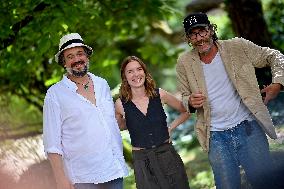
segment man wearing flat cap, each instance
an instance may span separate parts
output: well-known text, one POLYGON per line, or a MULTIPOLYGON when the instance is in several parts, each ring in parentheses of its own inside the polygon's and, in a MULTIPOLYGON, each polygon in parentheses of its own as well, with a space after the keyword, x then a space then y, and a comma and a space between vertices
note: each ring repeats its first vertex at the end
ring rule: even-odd
POLYGON ((177 74, 178 88, 182 95, 183 104, 190 112, 196 112, 197 118, 195 129, 199 141, 204 151, 208 153, 209 160, 213 170, 216 188, 219 189, 241 189, 240 166, 244 169, 248 181, 254 189, 264 189, 273 188, 272 179, 269 177, 272 172, 272 162, 269 151, 269 146, 266 134, 273 139, 277 138, 273 124, 266 105, 271 99, 275 98, 283 87, 284 83, 284 57, 279 51, 265 47, 261 47, 249 41, 242 38, 235 38, 228 40, 218 40, 216 33, 217 28, 215 24, 211 24, 206 14, 202 13, 194 13, 188 15, 183 22, 187 42, 194 48, 181 54, 178 59, 176 68, 177 74), (255 68, 265 67, 270 65, 272 72, 272 83, 260 91, 255 73, 255 68), (261 93, 266 95, 262 98, 261 93))
POLYGON ((113 101, 108 84, 105 80, 88 72, 89 64, 89 59, 93 52, 92 48, 84 44, 83 40, 78 33, 73 33, 65 35, 61 38, 58 52, 55 56, 55 61, 65 68, 66 72, 61 81, 55 84, 48 89, 44 102, 43 111, 43 136, 44 148, 52 167, 56 181, 57 189, 123 189, 123 182, 122 178, 128 174, 127 168, 122 151, 122 142, 118 125, 115 118, 113 101))

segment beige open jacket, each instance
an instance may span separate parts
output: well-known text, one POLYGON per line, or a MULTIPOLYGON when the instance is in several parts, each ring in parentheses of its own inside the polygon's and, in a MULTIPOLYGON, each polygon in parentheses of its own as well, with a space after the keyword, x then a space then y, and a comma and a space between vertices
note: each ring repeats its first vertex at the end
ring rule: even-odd
MULTIPOLYGON (((229 40, 220 40, 216 41, 217 46, 228 75, 241 98, 243 102, 252 113, 270 138, 275 139, 277 138, 275 130, 267 108, 263 103, 255 73, 255 67, 259 68, 267 66, 270 66, 272 71, 272 83, 281 83, 284 87, 284 56, 279 51, 265 47, 260 47, 249 41, 242 38, 234 38, 229 40)), ((182 100, 184 105, 189 112, 188 99, 191 94, 200 91, 208 98, 207 90, 201 62, 197 51, 193 49, 193 50, 185 52, 178 57, 176 69, 178 89, 182 95, 182 100)), ((210 108, 209 103, 207 100, 202 107, 197 109, 196 116, 197 114, 197 120, 195 125, 195 129, 199 141, 204 151, 209 152, 210 124, 210 108)))

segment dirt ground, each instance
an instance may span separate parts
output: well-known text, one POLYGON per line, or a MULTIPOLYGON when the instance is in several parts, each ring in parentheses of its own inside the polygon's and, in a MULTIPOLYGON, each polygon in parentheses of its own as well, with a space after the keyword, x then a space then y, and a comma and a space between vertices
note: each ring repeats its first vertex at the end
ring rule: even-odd
MULTIPOLYGON (((55 189, 55 183, 52 171, 49 163, 46 159, 42 161, 32 165, 20 175, 19 179, 15 179, 10 172, 5 171, 1 165, 1 160, 0 163, 0 189, 55 189)), ((284 182, 283 178, 284 174, 284 131, 278 134, 280 139, 273 141, 269 141, 274 145, 279 146, 276 150, 272 150, 271 153, 276 169, 277 173, 279 177, 279 182, 283 182, 283 189, 284 189, 284 182)), ((277 175, 272 175, 275 176, 277 175)))

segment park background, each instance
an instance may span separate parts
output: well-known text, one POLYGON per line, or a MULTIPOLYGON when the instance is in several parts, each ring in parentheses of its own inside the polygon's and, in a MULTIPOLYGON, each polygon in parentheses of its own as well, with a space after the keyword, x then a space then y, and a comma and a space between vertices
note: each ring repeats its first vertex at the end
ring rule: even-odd
MULTIPOLYGON (((204 12, 208 13, 210 21, 218 25, 218 39, 225 39, 237 36, 246 38, 262 46, 272 47, 284 53, 284 0, 175 0, 40 0, 3 0, 0 5, 0 58, 0 189, 43 189, 54 188, 54 180, 49 164, 44 155, 42 143, 42 107, 45 94, 50 86, 60 80, 64 71, 54 60, 54 56, 57 52, 59 40, 62 35, 73 32, 79 32, 86 43, 95 50, 91 60, 90 72, 107 79, 115 99, 118 92, 120 81, 120 63, 125 56, 135 55, 143 59, 159 86, 177 95, 175 66, 178 55, 183 51, 190 48, 185 41, 182 22, 184 17, 191 12, 204 12)), ((190 182, 191 188, 196 189, 214 188, 213 174, 207 159, 207 154, 202 151, 197 141, 193 128, 195 117, 194 113, 192 118, 182 125, 173 133, 174 145, 182 157, 185 163, 190 182)), ((272 154, 278 167, 284 168, 283 163, 284 141, 284 96, 283 91, 277 98, 268 104, 269 109, 276 127, 279 140, 269 140, 272 154)), ((122 132, 125 156, 128 163, 131 175, 124 180, 126 189, 135 189, 131 160, 129 137, 127 131, 122 132)), ((260 87, 271 82, 270 68, 255 69, 260 87)), ((176 117, 176 112, 165 106, 169 121, 176 117)), ((250 188, 243 176, 243 188, 250 188)))

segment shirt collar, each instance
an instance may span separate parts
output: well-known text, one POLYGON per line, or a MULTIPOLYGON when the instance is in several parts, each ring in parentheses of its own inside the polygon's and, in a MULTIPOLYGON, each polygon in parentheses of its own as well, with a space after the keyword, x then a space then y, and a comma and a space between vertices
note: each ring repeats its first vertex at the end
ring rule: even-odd
MULTIPOLYGON (((78 88, 76 84, 67 77, 67 74, 64 74, 62 79, 61 82, 71 90, 76 92, 76 91, 78 88)), ((92 81, 97 83, 98 85, 98 81, 96 80, 96 76, 93 74, 89 72, 87 74, 91 77, 92 81)), ((94 86, 97 87, 99 86, 94 86)))
POLYGON ((67 76, 67 74, 64 74, 62 79, 62 83, 66 86, 73 91, 76 91, 78 88, 76 84, 70 80, 67 76))

